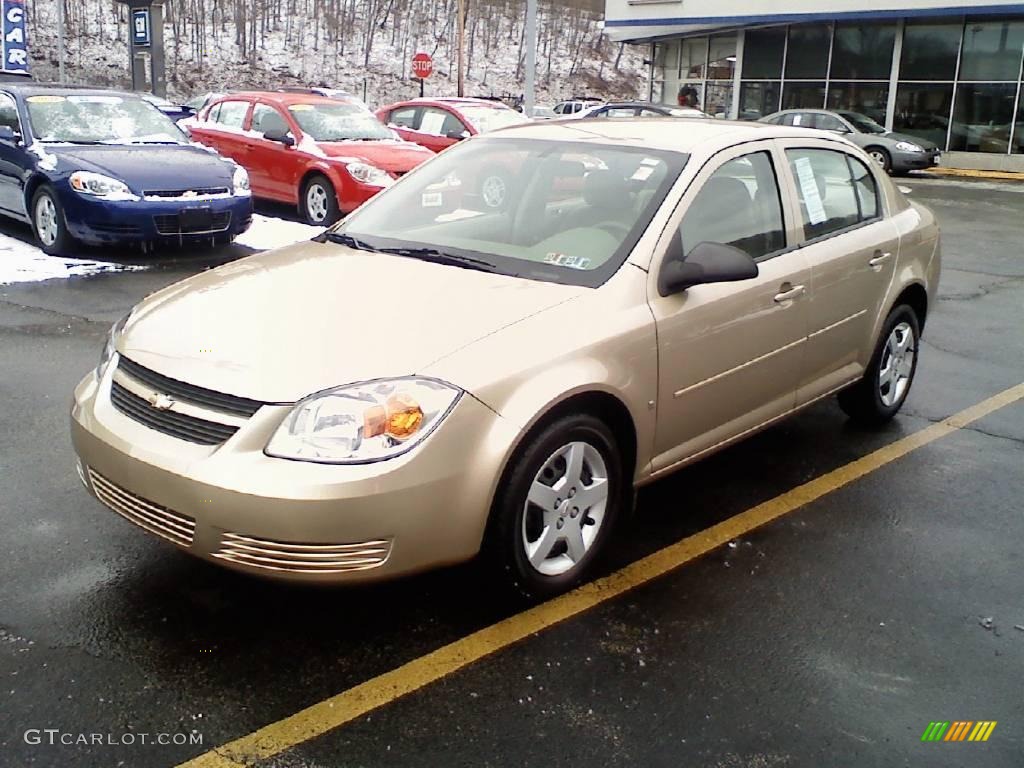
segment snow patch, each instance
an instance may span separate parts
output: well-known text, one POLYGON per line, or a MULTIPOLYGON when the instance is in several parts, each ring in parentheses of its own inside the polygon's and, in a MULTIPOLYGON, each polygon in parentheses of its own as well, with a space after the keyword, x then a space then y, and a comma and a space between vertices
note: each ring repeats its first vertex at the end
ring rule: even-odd
POLYGON ((144 266, 128 265, 83 259, 49 256, 33 245, 5 235, 0 235, 0 286, 14 283, 35 282, 52 279, 78 277, 107 272, 136 271, 146 268, 144 266))
POLYGON ((236 239, 237 243, 261 251, 281 247, 305 240, 309 240, 323 232, 324 228, 266 216, 254 213, 251 228, 236 239))

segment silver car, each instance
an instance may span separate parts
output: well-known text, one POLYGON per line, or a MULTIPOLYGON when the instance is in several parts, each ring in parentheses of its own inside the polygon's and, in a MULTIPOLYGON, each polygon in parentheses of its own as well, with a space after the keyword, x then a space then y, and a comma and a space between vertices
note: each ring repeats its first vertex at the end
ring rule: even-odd
POLYGON ((894 175, 903 175, 912 170, 925 170, 939 164, 941 152, 935 143, 919 137, 888 131, 872 118, 860 113, 846 110, 792 109, 781 111, 765 117, 760 121, 778 125, 813 128, 828 131, 842 135, 863 149, 884 169, 894 175))

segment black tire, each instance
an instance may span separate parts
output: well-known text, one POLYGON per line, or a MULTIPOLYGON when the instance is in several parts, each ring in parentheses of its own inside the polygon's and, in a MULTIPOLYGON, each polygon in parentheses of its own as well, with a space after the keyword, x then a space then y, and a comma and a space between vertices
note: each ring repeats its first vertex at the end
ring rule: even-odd
POLYGON ((318 226, 329 226, 337 221, 341 215, 335 188, 329 179, 321 174, 315 174, 306 180, 302 188, 300 196, 299 207, 302 217, 307 224, 318 226), (310 200, 310 191, 317 186, 323 193, 323 213, 315 209, 311 211, 310 200))
POLYGON ((512 194, 512 179, 507 170, 497 166, 491 166, 481 173, 478 193, 485 207, 492 211, 501 211, 508 207, 512 194))
POLYGON ((75 248, 75 240, 69 233, 59 196, 50 184, 43 184, 34 193, 29 213, 34 234, 41 249, 49 255, 72 255, 75 248), (47 242, 51 236, 41 231, 39 208, 48 204, 52 207, 56 232, 52 242, 47 242))
POLYGON ((892 419, 901 408, 912 386, 919 358, 920 336, 920 326, 918 318, 913 309, 907 305, 899 305, 891 311, 883 325, 874 353, 866 371, 860 381, 839 393, 838 402, 843 411, 854 421, 867 426, 878 426, 892 419), (883 368, 893 364, 891 352, 886 350, 893 331, 903 324, 908 326, 912 335, 910 343, 913 354, 908 378, 900 395, 888 405, 883 399, 883 386, 880 382, 880 375, 883 368))
POLYGON ((887 173, 891 172, 892 166, 891 155, 886 149, 876 146, 871 146, 865 150, 872 158, 887 173))
MULTIPOLYGON (((485 555, 503 583, 520 596, 531 600, 550 597, 573 588, 585 579, 605 549, 627 500, 621 452, 610 429, 600 420, 585 413, 563 416, 527 437, 506 468, 493 505, 485 546, 485 555), (527 513, 527 496, 535 479, 559 450, 571 443, 586 443, 598 453, 605 466, 608 490, 602 518, 585 554, 563 573, 545 574, 532 565, 526 551, 527 530, 542 524, 540 507, 532 505, 527 513)), ((587 508, 580 509, 575 516, 567 497, 563 506, 550 511, 551 522, 554 526, 560 513, 567 534, 574 523, 581 532, 594 523, 586 522, 594 519, 587 508)), ((568 558, 568 541, 558 541, 551 550, 558 557, 568 558)), ((589 462, 585 463, 580 488, 586 488, 589 462)), ((536 542, 543 534, 537 530, 536 542)))

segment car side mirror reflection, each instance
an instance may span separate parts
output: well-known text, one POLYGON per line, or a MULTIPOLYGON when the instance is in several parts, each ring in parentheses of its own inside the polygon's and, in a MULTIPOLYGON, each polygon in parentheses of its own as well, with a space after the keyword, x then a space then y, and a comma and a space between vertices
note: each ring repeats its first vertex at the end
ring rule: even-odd
POLYGON ((684 257, 681 238, 677 232, 663 262, 658 280, 659 295, 665 297, 679 293, 695 285, 746 280, 757 277, 759 273, 757 264, 747 253, 731 245, 709 242, 699 243, 684 257))
POLYGON ((446 133, 446 137, 452 139, 457 140, 461 140, 469 137, 470 135, 468 131, 464 130, 453 130, 446 133))
POLYGON ((15 144, 21 140, 21 135, 11 127, 6 125, 0 125, 0 142, 15 144))
POLYGON ((282 144, 287 147, 291 147, 295 145, 295 139, 286 132, 279 129, 273 129, 264 133, 264 139, 282 144))

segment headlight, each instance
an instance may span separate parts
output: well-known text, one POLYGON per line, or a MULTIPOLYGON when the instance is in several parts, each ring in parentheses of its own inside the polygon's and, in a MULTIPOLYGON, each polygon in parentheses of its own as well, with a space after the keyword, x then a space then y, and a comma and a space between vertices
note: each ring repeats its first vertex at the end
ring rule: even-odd
POLYGON ((895 148, 900 151, 917 153, 926 151, 922 147, 916 144, 908 142, 900 141, 895 144, 895 148))
POLYGON ((76 171, 70 175, 69 182, 72 189, 81 194, 108 200, 139 200, 138 196, 133 193, 125 183, 117 179, 89 171, 76 171))
POLYGON ((235 195, 242 196, 251 196, 250 179, 246 169, 240 166, 236 166, 234 171, 233 180, 233 190, 235 195))
POLYGON ((131 313, 128 313, 114 324, 109 332, 100 356, 99 362, 95 370, 96 378, 102 378, 116 353, 116 343, 128 320, 131 313))
POLYGON ((323 463, 363 463, 388 459, 407 451, 425 439, 450 411, 462 393, 459 389, 435 380, 413 377, 381 380, 339 387, 315 394, 296 404, 268 443, 265 452, 273 457, 323 463))
POLYGON ((353 178, 362 183, 375 186, 384 187, 390 186, 394 180, 387 172, 375 166, 365 163, 357 162, 347 164, 346 168, 348 172, 353 178))

